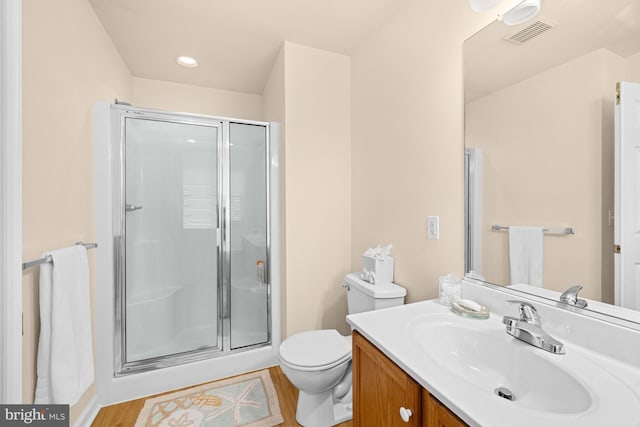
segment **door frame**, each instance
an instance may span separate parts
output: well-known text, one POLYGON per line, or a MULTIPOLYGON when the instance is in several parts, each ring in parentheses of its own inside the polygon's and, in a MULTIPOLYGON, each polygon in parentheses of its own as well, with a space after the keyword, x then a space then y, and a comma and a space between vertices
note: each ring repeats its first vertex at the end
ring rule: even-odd
POLYGON ((631 103, 636 99, 640 84, 622 81, 617 83, 616 92, 615 119, 615 150, 614 229, 614 301, 615 305, 635 310, 640 309, 640 286, 635 285, 633 267, 628 265, 634 263, 634 259, 638 254, 632 242, 636 227, 632 217, 638 212, 633 212, 629 215, 629 207, 634 207, 636 203, 629 203, 636 195, 636 188, 632 185, 628 185, 630 178, 638 178, 633 164, 629 164, 629 158, 636 159, 628 154, 632 150, 625 145, 625 141, 633 141, 636 134, 629 134, 632 130, 629 119, 631 103), (627 106, 623 112, 623 104, 627 106), (627 201, 623 207, 623 199, 627 201))
POLYGON ((22 251, 22 64, 22 9, 21 0, 3 0, 0 4, 0 243, 0 403, 21 403, 22 399, 22 271, 21 267, 22 251))

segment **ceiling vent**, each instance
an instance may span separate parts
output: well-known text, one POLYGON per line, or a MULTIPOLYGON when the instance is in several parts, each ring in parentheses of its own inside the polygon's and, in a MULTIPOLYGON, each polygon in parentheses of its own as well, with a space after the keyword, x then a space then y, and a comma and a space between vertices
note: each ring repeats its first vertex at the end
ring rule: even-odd
POLYGON ((521 45, 529 41, 534 38, 539 36, 544 33, 558 25, 547 20, 536 20, 533 24, 529 25, 521 30, 510 36, 504 37, 504 40, 511 42, 518 45, 521 45))

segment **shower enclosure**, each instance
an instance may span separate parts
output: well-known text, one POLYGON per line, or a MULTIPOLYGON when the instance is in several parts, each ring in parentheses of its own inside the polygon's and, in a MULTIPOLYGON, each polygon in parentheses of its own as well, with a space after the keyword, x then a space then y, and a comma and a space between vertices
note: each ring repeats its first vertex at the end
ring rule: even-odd
POLYGON ((272 151, 273 125, 269 123, 147 110, 124 105, 110 105, 109 109, 109 184, 110 236, 112 271, 112 377, 116 379, 169 367, 231 356, 267 347, 275 354, 273 347, 272 218, 272 186, 274 157, 272 151))

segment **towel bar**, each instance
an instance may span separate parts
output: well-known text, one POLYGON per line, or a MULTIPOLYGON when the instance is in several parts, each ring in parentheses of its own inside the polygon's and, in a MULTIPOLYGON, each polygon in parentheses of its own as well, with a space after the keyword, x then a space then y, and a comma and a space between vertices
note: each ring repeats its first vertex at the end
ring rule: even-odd
MULTIPOLYGON (((566 228, 556 229, 551 229, 543 228, 543 232, 547 234, 554 234, 571 235, 575 234, 574 229, 571 227, 564 227, 566 228)), ((494 232, 495 231, 509 230, 509 226, 494 225, 493 224, 491 228, 494 232)))
MULTIPOLYGON (((53 262, 51 256, 47 256, 38 259, 29 261, 22 264, 22 271, 31 267, 45 263, 53 262)), ((97 248, 97 243, 91 243, 77 242, 74 244, 83 246, 87 249, 97 248)))

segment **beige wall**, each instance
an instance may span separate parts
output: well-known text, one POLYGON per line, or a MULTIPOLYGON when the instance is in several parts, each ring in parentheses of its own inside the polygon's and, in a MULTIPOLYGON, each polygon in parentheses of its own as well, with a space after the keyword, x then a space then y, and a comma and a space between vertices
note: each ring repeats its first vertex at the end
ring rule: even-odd
POLYGON ((335 328, 346 333, 348 329, 345 321, 346 309, 346 297, 341 286, 343 277, 350 269, 350 228, 351 102, 350 59, 346 56, 285 42, 284 49, 285 137, 285 163, 286 271, 286 309, 285 330, 288 335, 308 329, 335 328))
POLYGON ((640 53, 638 53, 628 58, 629 76, 628 77, 630 81, 636 82, 640 82, 640 53))
MULTIPOLYGON (((286 153, 285 116, 286 112, 285 97, 285 71, 284 53, 285 49, 283 45, 278 54, 271 71, 263 92, 263 118, 265 121, 276 122, 280 124, 280 160, 279 164, 280 170, 280 182, 285 184, 285 176, 286 166, 285 161, 286 153)), ((286 191, 280 192, 281 256, 280 268, 282 273, 286 272, 287 265, 286 260, 286 191)), ((287 337, 287 307, 286 303, 287 295, 286 291, 287 287, 287 278, 286 274, 281 274, 281 338, 287 337)))
MULTIPOLYGON (((69 0, 62 2, 52 2, 48 0, 24 0, 23 6, 23 256, 25 260, 39 258, 44 251, 70 245, 77 241, 91 242, 94 238, 93 209, 93 158, 92 107, 95 100, 111 101, 117 97, 123 99, 130 97, 130 74, 86 0, 69 0)), ((36 348, 39 331, 38 294, 38 267, 24 272, 23 402, 32 403, 34 398, 36 348)), ((75 420, 95 393, 92 386, 80 402, 71 409, 71 422, 75 420)))
POLYGON ((251 120, 262 120, 262 95, 250 94, 176 83, 133 77, 132 82, 132 94, 130 102, 137 107, 156 109, 168 111, 184 112, 251 120))
POLYGON ((576 282, 584 286, 583 294, 588 298, 609 301, 613 294, 613 259, 610 249, 613 242, 613 227, 608 224, 608 212, 613 209, 613 99, 615 79, 621 76, 622 59, 605 50, 598 50, 474 101, 467 106, 467 140, 470 146, 483 148, 483 234, 482 238, 483 274, 488 281, 509 285, 508 233, 490 231, 491 225, 537 225, 550 228, 573 226, 577 233, 571 236, 544 236, 544 287, 561 292, 576 282))
POLYGON ((352 150, 352 229, 351 270, 361 270, 361 255, 367 248, 379 244, 392 243, 395 260, 395 281, 408 289, 408 301, 437 297, 437 277, 450 271, 460 276, 463 272, 463 127, 462 42, 491 19, 491 14, 475 14, 469 10, 468 2, 428 2, 411 0, 380 31, 365 42, 352 56, 353 113, 352 150), (440 216, 440 240, 427 240, 426 222, 428 215, 440 216))
POLYGON ((278 122, 283 126, 286 124, 284 122, 286 109, 285 100, 285 76, 284 72, 285 68, 284 57, 285 46, 283 45, 278 54, 271 71, 263 92, 263 119, 266 121, 273 121, 278 122))

